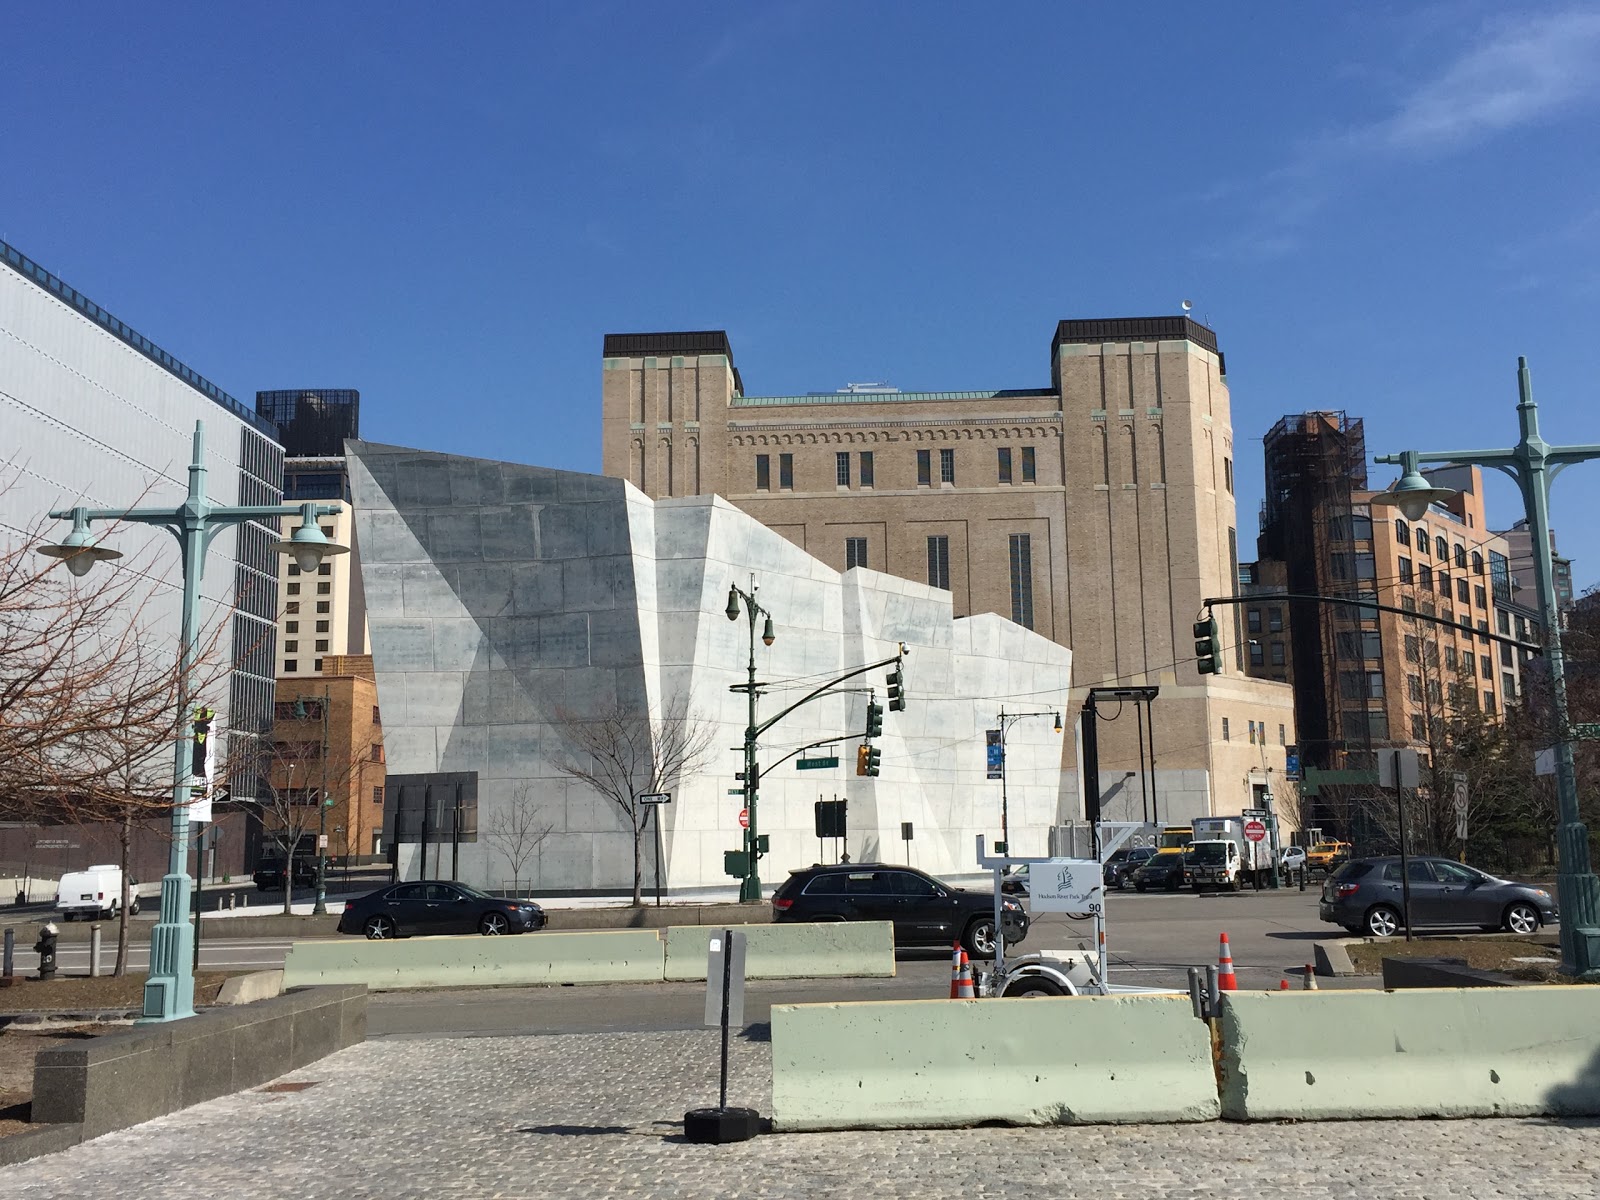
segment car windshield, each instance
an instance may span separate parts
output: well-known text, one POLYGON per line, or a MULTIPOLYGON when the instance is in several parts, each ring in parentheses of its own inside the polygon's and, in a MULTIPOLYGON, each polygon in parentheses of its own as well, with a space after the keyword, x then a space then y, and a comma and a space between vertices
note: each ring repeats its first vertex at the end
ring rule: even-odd
POLYGON ((456 883, 453 886, 466 895, 469 899, 478 900, 486 900, 495 899, 486 894, 464 884, 456 883))
POLYGON ((1197 844, 1191 847, 1186 855, 1186 861, 1204 865, 1217 865, 1223 863, 1226 857, 1226 844, 1219 842, 1197 844))
POLYGON ((1337 847, 1335 843, 1318 843, 1311 848, 1311 853, 1332 853, 1336 851, 1337 847))
POLYGON ((1131 861, 1139 862, 1146 861, 1155 854, 1154 848, 1148 847, 1141 847, 1131 850, 1129 856, 1131 861))

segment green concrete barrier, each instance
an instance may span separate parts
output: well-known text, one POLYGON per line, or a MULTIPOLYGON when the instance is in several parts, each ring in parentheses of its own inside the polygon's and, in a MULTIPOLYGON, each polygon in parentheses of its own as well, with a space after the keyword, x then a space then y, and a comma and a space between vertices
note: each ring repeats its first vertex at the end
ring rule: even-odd
MULTIPOLYGON (((816 924, 729 925, 746 934, 746 977, 752 979, 843 977, 894 977, 896 973, 892 922, 833 922, 816 924)), ((706 979, 709 940, 720 932, 719 926, 673 926, 666 930, 665 978, 670 981, 706 979)))
POLYGON ((355 940, 294 942, 287 955, 284 983, 289 988, 324 983, 363 983, 373 990, 579 983, 660 982, 664 974, 664 949, 658 930, 621 930, 613 931, 540 933, 495 937, 425 937, 378 941, 355 940))
POLYGON ((1224 994, 1221 1019, 1223 1116, 1237 1120, 1558 1115, 1600 1115, 1600 989, 1565 984, 1543 987, 1224 994))
POLYGON ((773 1127, 783 1130, 956 1127, 992 1121, 1021 1125, 1205 1121, 1220 1115, 1209 1032, 1194 1016, 1187 996, 1115 996, 1044 999, 927 1000, 773 1006, 773 1127))

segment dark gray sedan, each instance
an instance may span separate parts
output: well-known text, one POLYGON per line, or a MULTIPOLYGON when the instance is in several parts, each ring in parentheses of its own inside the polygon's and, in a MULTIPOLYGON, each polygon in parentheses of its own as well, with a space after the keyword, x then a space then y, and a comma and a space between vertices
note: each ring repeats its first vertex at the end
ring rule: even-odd
MULTIPOLYGON (((1556 901, 1549 890, 1505 880, 1451 860, 1432 857, 1410 857, 1407 863, 1412 928, 1476 926, 1487 931, 1501 930, 1526 935, 1557 919, 1556 901)), ((1401 860, 1397 857, 1354 860, 1337 869, 1323 884, 1319 907, 1321 920, 1339 925, 1356 934, 1388 938, 1404 929, 1401 860)))

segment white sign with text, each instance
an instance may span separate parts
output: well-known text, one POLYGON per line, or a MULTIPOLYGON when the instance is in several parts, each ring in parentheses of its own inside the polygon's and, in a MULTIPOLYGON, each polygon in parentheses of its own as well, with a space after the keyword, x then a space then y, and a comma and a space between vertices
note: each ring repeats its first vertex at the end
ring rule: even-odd
POLYGON ((1098 861, 1089 859, 1055 858, 1028 864, 1030 907, 1034 912, 1098 913, 1102 909, 1104 898, 1102 866, 1098 861))

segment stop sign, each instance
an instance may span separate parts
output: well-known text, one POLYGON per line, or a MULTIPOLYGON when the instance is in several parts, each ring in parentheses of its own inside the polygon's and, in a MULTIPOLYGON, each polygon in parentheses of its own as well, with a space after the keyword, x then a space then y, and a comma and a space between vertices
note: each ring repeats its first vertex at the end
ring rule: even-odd
POLYGON ((1251 820, 1246 822, 1243 829, 1245 837, 1252 842, 1259 842, 1265 839, 1267 831, 1264 823, 1258 820, 1251 820))
POLYGON ((746 809, 741 809, 738 815, 738 822, 741 828, 749 828, 749 815, 747 807, 746 809))

